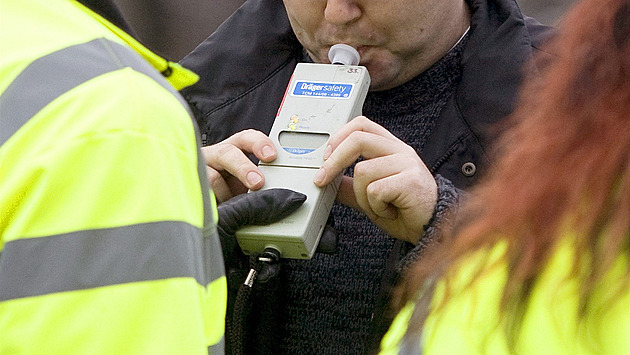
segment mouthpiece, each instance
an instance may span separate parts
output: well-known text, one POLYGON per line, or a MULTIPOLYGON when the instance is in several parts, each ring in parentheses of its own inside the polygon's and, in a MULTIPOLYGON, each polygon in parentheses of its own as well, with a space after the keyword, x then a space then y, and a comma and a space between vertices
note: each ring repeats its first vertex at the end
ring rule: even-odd
POLYGON ((343 44, 336 44, 331 47, 328 54, 328 58, 332 64, 351 65, 358 65, 360 60, 360 56, 357 50, 349 45, 343 44))

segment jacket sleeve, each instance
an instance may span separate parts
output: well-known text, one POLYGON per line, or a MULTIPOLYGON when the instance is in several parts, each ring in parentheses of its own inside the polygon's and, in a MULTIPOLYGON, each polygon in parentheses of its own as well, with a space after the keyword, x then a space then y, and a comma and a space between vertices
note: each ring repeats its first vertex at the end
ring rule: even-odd
POLYGON ((464 199, 467 193, 455 187, 452 182, 438 174, 435 178, 438 188, 438 199, 432 217, 429 222, 425 227, 424 233, 417 245, 408 244, 407 248, 408 252, 401 260, 398 267, 399 272, 404 272, 416 261, 420 258, 427 249, 440 242, 442 238, 444 230, 452 228, 455 222, 457 211, 462 199, 464 199))

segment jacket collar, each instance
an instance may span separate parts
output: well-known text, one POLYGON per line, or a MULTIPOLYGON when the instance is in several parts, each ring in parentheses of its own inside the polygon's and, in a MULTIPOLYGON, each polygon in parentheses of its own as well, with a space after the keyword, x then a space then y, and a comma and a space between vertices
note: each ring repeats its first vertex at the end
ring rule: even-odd
MULTIPOLYGON (((154 53, 139 42, 135 38, 118 26, 92 9, 93 3, 97 3, 100 1, 89 1, 84 0, 80 1, 71 1, 84 12, 100 23, 104 26, 141 56, 158 71, 178 90, 192 85, 200 79, 196 74, 177 63, 171 62, 154 53)), ((117 8, 104 5, 99 5, 97 9, 115 20, 119 17, 119 21, 123 19, 117 11, 117 8)), ((110 1, 104 0, 104 4, 110 1)))
POLYGON ((532 57, 532 51, 530 35, 519 7, 514 0, 467 0, 471 13, 471 22, 470 37, 462 56, 462 78, 455 93, 456 106, 462 117, 469 125, 484 147, 489 143, 486 132, 489 127, 511 113, 521 81, 525 63, 532 57))

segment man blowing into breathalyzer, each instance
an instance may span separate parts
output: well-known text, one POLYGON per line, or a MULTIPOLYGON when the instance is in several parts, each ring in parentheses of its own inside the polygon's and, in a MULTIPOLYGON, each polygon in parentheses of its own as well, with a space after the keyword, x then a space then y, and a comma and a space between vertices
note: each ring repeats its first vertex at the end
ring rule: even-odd
MULTIPOLYGON (((328 63, 327 53, 332 44, 343 43, 355 47, 372 80, 363 109, 363 116, 353 119, 329 139, 324 163, 312 183, 324 187, 340 174, 344 176, 331 213, 338 236, 336 253, 316 253, 312 260, 283 260, 278 276, 261 285, 252 296, 252 312, 247 320, 248 337, 245 347, 248 353, 320 353, 341 354, 364 353, 375 349, 391 318, 386 311, 389 294, 403 268, 420 255, 424 247, 436 238, 439 225, 447 222, 445 210, 457 205, 459 190, 473 185, 491 162, 488 151, 495 137, 490 128, 511 112, 524 64, 531 57, 541 55, 537 47, 550 30, 522 14, 515 0, 393 0, 389 1, 357 0, 302 1, 298 0, 249 0, 181 63, 201 75, 201 81, 183 93, 197 112, 211 185, 220 201, 262 187, 266 178, 248 157, 249 152, 262 162, 272 162, 278 154, 268 135, 295 65, 301 62, 328 63)), ((241 261, 227 260, 229 278, 235 278, 234 286, 242 282, 241 261)))

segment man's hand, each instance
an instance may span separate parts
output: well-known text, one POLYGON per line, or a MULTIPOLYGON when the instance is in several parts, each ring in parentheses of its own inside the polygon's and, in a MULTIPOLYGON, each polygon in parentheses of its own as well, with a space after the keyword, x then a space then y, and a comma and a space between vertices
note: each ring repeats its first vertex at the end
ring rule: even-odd
POLYGON ((357 163, 354 168, 354 178, 344 176, 337 197, 339 202, 362 211, 377 225, 393 237, 416 244, 423 233, 422 227, 431 219, 437 199, 437 186, 434 178, 413 148, 400 140, 384 128, 364 117, 360 116, 352 120, 331 137, 324 155, 325 162, 313 181, 317 186, 325 186, 360 157, 366 159, 357 163))
POLYGON ((210 186, 213 190, 218 202, 226 201, 235 196, 245 193, 247 189, 256 190, 260 189, 264 183, 264 177, 256 165, 245 154, 252 153, 260 160, 264 162, 271 162, 276 158, 277 152, 270 138, 261 132, 253 130, 246 130, 237 133, 214 145, 202 148, 203 157, 207 165, 206 170, 210 186))

